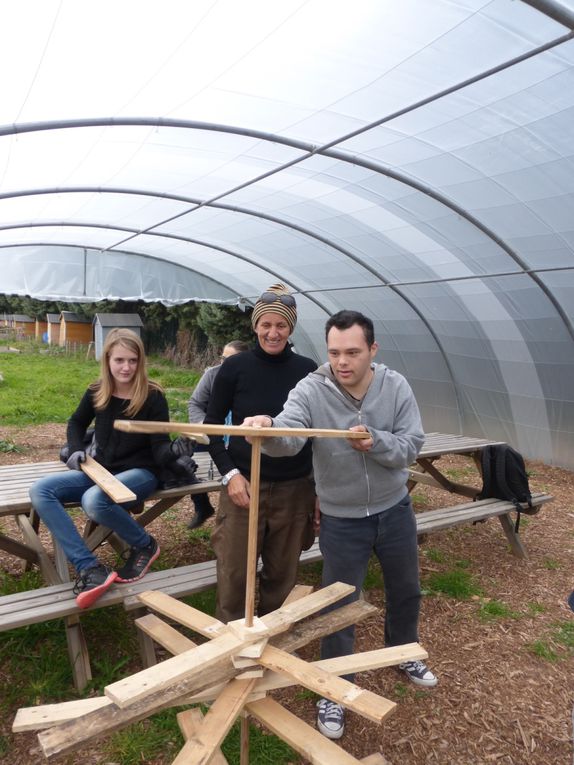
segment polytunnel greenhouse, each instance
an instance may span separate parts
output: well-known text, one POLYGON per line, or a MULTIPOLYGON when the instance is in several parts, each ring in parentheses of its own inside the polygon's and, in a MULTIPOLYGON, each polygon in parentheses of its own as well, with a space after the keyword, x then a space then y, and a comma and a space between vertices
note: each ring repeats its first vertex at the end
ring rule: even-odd
POLYGON ((193 300, 250 306, 267 286, 280 280, 295 293, 300 319, 293 339, 297 350, 318 360, 325 358, 324 325, 328 315, 343 308, 358 309, 373 318, 380 347, 378 358, 408 377, 419 403, 426 429, 506 440, 530 458, 574 468, 574 0, 530 0, 283 0, 276 2, 218 0, 112 1, 24 0, 2 8, 0 57, 3 74, 0 127, 0 293, 82 303, 107 299, 160 301, 169 306, 193 300))

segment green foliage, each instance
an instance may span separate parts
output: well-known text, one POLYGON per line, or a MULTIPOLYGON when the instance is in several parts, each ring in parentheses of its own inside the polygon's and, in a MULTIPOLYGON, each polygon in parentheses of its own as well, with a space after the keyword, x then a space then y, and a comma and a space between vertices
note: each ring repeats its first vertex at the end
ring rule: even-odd
POLYGON ((464 569, 456 568, 449 571, 441 573, 434 573, 429 576, 425 584, 425 590, 432 594, 441 593, 454 598, 462 600, 466 600, 472 596, 481 594, 481 590, 475 582, 471 573, 464 569))
POLYGON ((23 451, 23 449, 10 440, 0 439, 0 452, 5 453, 18 453, 23 451))
MULTIPOLYGON (((297 754, 283 741, 274 735, 268 733, 257 726, 250 724, 249 739, 249 745, 250 754, 249 759, 250 765, 292 765, 298 758, 297 754)), ((224 755, 229 763, 240 763, 240 725, 237 721, 231 729, 221 748, 224 755)))
POLYGON ((373 589, 383 589, 384 585, 381 567, 376 557, 372 556, 370 559, 363 585, 363 590, 366 591, 373 589))
POLYGON ((490 600, 481 603, 479 610, 479 617, 483 620, 488 621, 488 620, 508 618, 515 619, 520 617, 519 613, 512 610, 502 602, 497 600, 490 600))
MULTIPOLYGON (((62 356, 49 353, 29 353, 8 355, 3 360, 4 382, 0 399, 0 423, 7 425, 23 425, 66 422, 78 404, 87 386, 99 377, 99 363, 82 357, 62 356)), ((198 372, 174 367, 157 359, 152 359, 148 365, 150 377, 165 389, 170 409, 170 418, 176 421, 187 422, 187 403, 191 392, 200 376, 198 372)), ((0 451, 15 451, 18 447, 10 447, 10 442, 0 440, 0 451)))
POLYGON ((4 383, 0 400, 0 422, 4 424, 23 425, 57 422, 65 422, 77 405, 87 385, 98 377, 98 365, 92 360, 82 360, 71 357, 60 357, 47 354, 10 354, 3 362, 4 383))
POLYGON ((209 343, 222 347, 231 340, 243 340, 249 342, 253 342, 253 334, 249 314, 234 306, 228 306, 211 303, 202 303, 197 316, 197 322, 209 339, 209 343))
POLYGON ((546 640, 539 639, 527 645, 527 649, 536 656, 552 663, 558 661, 558 655, 548 643, 546 640))
POLYGON ((556 570, 560 568, 560 563, 554 559, 550 558, 545 558, 543 563, 544 567, 548 570, 556 570))
POLYGON ((423 555, 431 561, 437 563, 443 563, 446 561, 446 557, 444 553, 440 550, 432 548, 428 548, 423 551, 423 555))
POLYGON ((554 640, 559 644, 569 649, 574 649, 574 621, 562 621, 554 624, 553 627, 553 632, 554 640))
POLYGON ((135 724, 117 733, 103 745, 108 761, 119 762, 123 765, 140 765, 144 763, 152 762, 161 755, 165 755, 168 761, 172 761, 183 744, 176 717, 178 710, 170 709, 161 712, 148 719, 135 724))
POLYGON ((532 602, 527 604, 528 611, 533 615, 541 614, 546 612, 546 606, 540 603, 536 602, 532 602))

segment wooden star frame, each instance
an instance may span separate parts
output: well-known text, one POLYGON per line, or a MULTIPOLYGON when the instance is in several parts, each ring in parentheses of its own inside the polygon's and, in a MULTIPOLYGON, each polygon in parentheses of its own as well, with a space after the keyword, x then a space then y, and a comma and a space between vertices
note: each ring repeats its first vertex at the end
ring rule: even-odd
MULTIPOLYGON (((354 591, 352 586, 338 582, 313 593, 309 587, 296 586, 281 608, 260 618, 254 616, 261 445, 263 438, 281 436, 360 438, 365 435, 351 431, 314 429, 250 428, 239 426, 123 421, 115 421, 116 428, 130 432, 169 432, 249 436, 252 447, 245 618, 226 624, 163 593, 148 591, 138 597, 153 612, 136 620, 137 627, 174 656, 107 686, 102 697, 18 710, 12 730, 41 730, 37 737, 47 759, 81 749, 89 740, 112 733, 168 707, 211 702, 204 718, 197 708, 180 712, 177 720, 186 742, 171 765, 220 765, 226 762, 219 747, 236 719, 241 716, 241 765, 249 765, 247 716, 251 715, 315 765, 348 765, 361 762, 283 707, 267 694, 273 689, 299 684, 378 724, 397 707, 395 703, 344 679, 340 675, 399 664, 404 661, 427 658, 427 652, 415 643, 309 663, 290 653, 311 641, 355 623, 378 610, 361 600, 320 615, 316 613, 354 591), (157 615, 159 614, 209 639, 197 645, 157 615)), ((373 754, 361 761, 373 765, 385 763, 383 755, 373 754)))

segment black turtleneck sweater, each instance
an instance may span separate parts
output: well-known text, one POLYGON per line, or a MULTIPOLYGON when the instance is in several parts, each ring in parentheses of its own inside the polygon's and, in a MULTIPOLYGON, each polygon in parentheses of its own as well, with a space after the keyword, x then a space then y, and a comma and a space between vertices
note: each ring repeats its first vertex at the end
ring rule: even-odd
MULTIPOLYGON (((233 425, 240 425, 246 417, 258 414, 277 415, 281 411, 290 391, 299 381, 318 367, 312 359, 294 353, 288 344, 282 353, 275 355, 268 354, 257 344, 255 349, 230 356, 221 366, 215 380, 204 422, 223 424, 227 414, 231 410, 233 425)), ((275 458, 263 455, 261 459, 261 479, 267 481, 289 480, 309 475, 312 470, 312 457, 311 444, 308 440, 302 450, 294 456, 275 458)), ((232 437, 227 450, 221 436, 210 436, 210 453, 222 476, 234 468, 238 468, 245 477, 250 478, 251 447, 243 437, 232 437)))

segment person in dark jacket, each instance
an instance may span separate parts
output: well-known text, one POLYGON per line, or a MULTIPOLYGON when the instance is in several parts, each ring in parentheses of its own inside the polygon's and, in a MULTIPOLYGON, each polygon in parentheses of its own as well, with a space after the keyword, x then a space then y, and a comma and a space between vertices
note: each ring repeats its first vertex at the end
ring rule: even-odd
MULTIPOLYGON (((223 424, 230 410, 233 424, 240 424, 248 416, 260 411, 278 414, 295 384, 316 368, 314 360, 295 353, 287 343, 297 319, 295 299, 283 284, 274 284, 255 303, 251 319, 257 342, 255 349, 227 358, 216 376, 204 423, 223 424)), ((261 556, 262 568, 259 577, 259 598, 257 611, 260 616, 279 607, 296 582, 298 561, 310 528, 315 502, 311 448, 308 444, 295 456, 279 458, 262 457, 259 502, 258 552, 261 556)), ((231 437, 227 449, 221 436, 210 436, 210 452, 223 478, 224 488, 221 493, 211 541, 217 558, 217 618, 226 622, 244 617, 250 488, 251 447, 243 437, 231 437)))
MULTIPOLYGON (((232 355, 249 350, 249 344, 241 340, 232 340, 223 347, 219 364, 207 368, 198 382, 188 402, 189 423, 203 423, 212 392, 214 382, 223 362, 232 355)), ((207 493, 190 495, 195 509, 194 515, 188 524, 189 529, 199 528, 209 518, 214 515, 214 510, 207 493)), ((200 445, 196 447, 196 451, 204 451, 208 448, 200 445)))
POLYGON ((142 577, 159 555, 160 549, 156 540, 146 532, 126 510, 142 502, 158 488, 160 472, 167 467, 175 473, 187 471, 190 459, 173 450, 168 434, 140 434, 117 431, 113 426, 115 419, 169 421, 168 404, 160 386, 148 379, 143 343, 135 333, 127 329, 113 329, 107 334, 102 353, 100 378, 89 386, 67 424, 67 436, 69 456, 66 462, 69 472, 53 474, 38 480, 30 489, 31 504, 78 573, 74 589, 78 606, 83 609, 93 604, 114 582, 132 582, 142 577), (130 546, 129 557, 117 573, 101 563, 85 543, 65 508, 64 503, 78 503, 90 519, 111 529, 130 546), (118 505, 82 471, 81 465, 86 459, 85 432, 95 419, 94 440, 89 453, 136 495, 136 501, 118 505))

